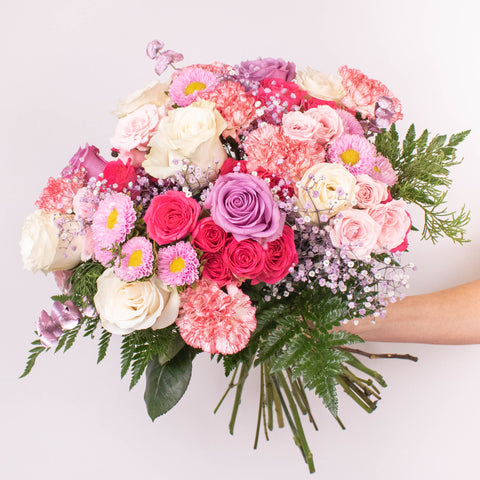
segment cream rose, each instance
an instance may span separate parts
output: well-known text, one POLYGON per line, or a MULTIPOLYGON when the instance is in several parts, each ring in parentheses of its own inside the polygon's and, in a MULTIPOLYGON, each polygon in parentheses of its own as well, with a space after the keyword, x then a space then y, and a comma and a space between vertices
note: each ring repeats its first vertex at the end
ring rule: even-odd
POLYGON ((304 209, 313 223, 320 223, 320 215, 325 214, 330 216, 334 215, 341 210, 351 207, 355 201, 356 183, 355 177, 345 168, 341 164, 321 163, 309 168, 304 174, 298 186, 298 203, 301 209, 304 209))
POLYGON ((100 318, 103 327, 108 331, 114 334, 124 335, 134 331, 148 328, 161 329, 174 323, 178 315, 180 304, 180 299, 176 288, 167 287, 155 276, 148 280, 128 283, 121 280, 115 275, 113 269, 107 269, 97 280, 98 289, 94 299, 95 306, 100 318))
POLYGON ((160 122, 157 132, 150 141, 150 151, 142 165, 149 174, 157 178, 166 178, 179 169, 178 162, 184 160, 188 163, 201 167, 206 172, 210 167, 217 171, 226 159, 227 155, 221 144, 219 137, 228 125, 215 108, 214 102, 204 101, 198 101, 186 107, 171 110, 160 122))
POLYGON ((79 264, 81 260, 81 254, 83 249, 84 237, 81 233, 79 224, 74 219, 74 215, 66 215, 47 213, 37 210, 26 218, 22 230, 20 246, 24 268, 35 272, 40 270, 46 273, 58 270, 68 270, 79 264), (55 222, 63 222, 63 230, 60 231, 55 222))
POLYGON ((165 92, 168 91, 169 85, 154 81, 147 85, 146 87, 131 94, 121 101, 117 109, 114 114, 120 118, 125 116, 133 112, 144 105, 151 104, 160 107, 167 104, 169 100, 169 98, 165 92))
POLYGON ((300 88, 307 91, 309 95, 313 97, 326 100, 339 102, 345 96, 345 92, 341 82, 340 77, 332 74, 325 74, 308 67, 307 66, 306 70, 297 72, 296 81, 300 88))

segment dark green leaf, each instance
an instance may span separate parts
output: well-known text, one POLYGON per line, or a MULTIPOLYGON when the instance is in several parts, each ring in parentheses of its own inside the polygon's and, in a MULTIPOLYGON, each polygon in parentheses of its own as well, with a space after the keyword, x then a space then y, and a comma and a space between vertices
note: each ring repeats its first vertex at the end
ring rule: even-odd
POLYGON ((192 369, 192 350, 188 347, 184 347, 173 359, 162 365, 157 358, 150 361, 147 368, 146 377, 146 387, 144 397, 148 413, 152 421, 165 413, 175 406, 184 394, 190 381, 192 369))

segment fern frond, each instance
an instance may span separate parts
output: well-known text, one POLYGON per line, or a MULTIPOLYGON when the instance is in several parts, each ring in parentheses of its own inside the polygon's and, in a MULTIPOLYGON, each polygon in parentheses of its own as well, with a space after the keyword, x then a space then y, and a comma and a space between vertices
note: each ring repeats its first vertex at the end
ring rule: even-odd
POLYGON ((31 342, 32 347, 29 351, 29 354, 25 368, 23 372, 19 378, 22 378, 26 376, 30 373, 34 366, 37 358, 41 353, 45 352, 48 348, 42 345, 39 339, 37 339, 31 342))
POLYGON ((97 364, 101 362, 105 357, 108 349, 109 344, 112 334, 106 330, 104 328, 103 330, 99 340, 99 347, 98 351, 97 364))

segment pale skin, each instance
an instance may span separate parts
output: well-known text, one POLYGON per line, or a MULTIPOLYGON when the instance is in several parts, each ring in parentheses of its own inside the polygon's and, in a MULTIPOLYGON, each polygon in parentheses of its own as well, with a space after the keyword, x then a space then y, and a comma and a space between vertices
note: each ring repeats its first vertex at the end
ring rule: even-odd
POLYGON ((346 330, 359 335, 366 341, 455 345, 480 344, 480 279, 466 284, 428 294, 410 296, 405 299, 389 305, 387 309, 387 315, 385 319, 377 318, 375 324, 371 323, 370 316, 359 320, 359 324, 354 326, 353 321, 338 329, 346 330))

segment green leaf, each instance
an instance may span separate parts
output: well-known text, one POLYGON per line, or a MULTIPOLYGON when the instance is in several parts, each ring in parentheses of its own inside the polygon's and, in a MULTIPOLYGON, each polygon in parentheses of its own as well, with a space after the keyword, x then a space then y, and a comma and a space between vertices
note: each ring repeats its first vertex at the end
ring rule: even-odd
POLYGON ((19 378, 22 378, 28 375, 31 371, 35 364, 35 362, 38 356, 45 351, 49 349, 42 345, 39 339, 35 339, 31 344, 33 348, 29 350, 30 355, 27 360, 27 363, 24 370, 22 374, 19 378))
POLYGON ((150 361, 147 367, 146 376, 146 386, 144 398, 149 416, 153 421, 158 417, 165 413, 175 406, 185 393, 191 378, 193 354, 189 347, 185 347, 170 361, 162 365, 157 358, 150 361))
POLYGON ((111 337, 112 334, 106 330, 103 330, 99 341, 99 348, 98 353, 97 364, 99 363, 105 358, 109 344, 111 337))

